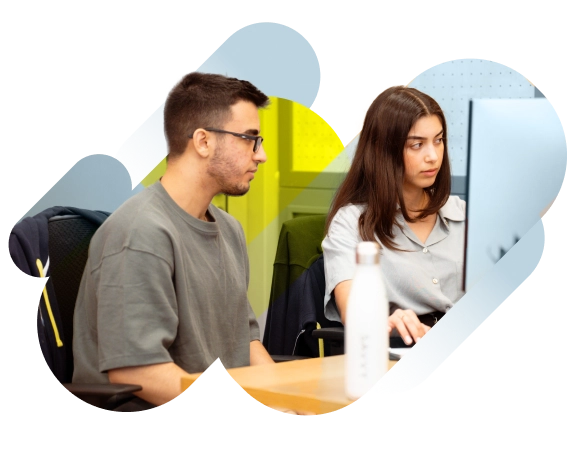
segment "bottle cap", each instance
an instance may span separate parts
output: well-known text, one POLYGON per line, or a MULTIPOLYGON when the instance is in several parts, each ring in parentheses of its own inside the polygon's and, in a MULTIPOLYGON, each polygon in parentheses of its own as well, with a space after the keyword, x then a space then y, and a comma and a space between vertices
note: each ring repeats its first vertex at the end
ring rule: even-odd
POLYGON ((379 245, 375 242, 368 241, 364 241, 357 244, 356 251, 356 264, 379 264, 379 245))

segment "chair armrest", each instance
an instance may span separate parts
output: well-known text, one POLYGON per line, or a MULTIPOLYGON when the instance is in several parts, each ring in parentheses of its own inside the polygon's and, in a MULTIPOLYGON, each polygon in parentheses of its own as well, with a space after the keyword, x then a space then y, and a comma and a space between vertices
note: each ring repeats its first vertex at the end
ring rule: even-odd
POLYGON ((121 384, 86 384, 68 383, 63 386, 80 399, 94 406, 106 409, 112 409, 122 403, 134 397, 133 393, 141 390, 143 388, 139 385, 121 384))
POLYGON ((340 341, 340 342, 344 341, 344 327, 331 327, 329 328, 324 328, 316 329, 312 331, 312 335, 314 338, 327 340, 334 341, 340 341))
POLYGON ((121 384, 87 384, 69 383, 64 385, 69 391, 78 396, 81 395, 102 395, 100 396, 109 395, 107 396, 133 393, 141 390, 143 388, 139 385, 121 384))

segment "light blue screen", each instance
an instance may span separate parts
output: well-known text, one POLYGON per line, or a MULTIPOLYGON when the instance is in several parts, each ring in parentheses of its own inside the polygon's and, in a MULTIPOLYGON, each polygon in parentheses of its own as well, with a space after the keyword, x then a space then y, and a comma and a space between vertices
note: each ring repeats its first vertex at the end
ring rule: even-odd
POLYGON ((499 259, 520 238, 540 219, 540 215, 555 198, 560 189, 566 168, 566 141, 561 124, 549 101, 543 98, 533 99, 472 99, 469 158, 468 229, 466 260, 466 290, 474 285, 499 259))

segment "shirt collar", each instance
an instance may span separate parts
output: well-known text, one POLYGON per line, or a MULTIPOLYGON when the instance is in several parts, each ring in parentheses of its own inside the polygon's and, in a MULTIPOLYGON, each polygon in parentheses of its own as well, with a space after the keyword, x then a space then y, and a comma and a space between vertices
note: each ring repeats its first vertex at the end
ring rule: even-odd
MULTIPOLYGON (((462 208, 461 204, 461 200, 458 196, 453 196, 448 199, 445 205, 441 208, 438 213, 440 217, 448 219, 454 221, 465 221, 465 208, 462 208)), ((397 203, 397 211, 401 214, 400 210, 401 210, 400 204, 397 203)))
POLYGON ((465 208, 461 206, 462 201, 457 197, 452 196, 448 200, 444 206, 439 210, 439 215, 443 218, 448 219, 454 221, 465 221, 465 208))

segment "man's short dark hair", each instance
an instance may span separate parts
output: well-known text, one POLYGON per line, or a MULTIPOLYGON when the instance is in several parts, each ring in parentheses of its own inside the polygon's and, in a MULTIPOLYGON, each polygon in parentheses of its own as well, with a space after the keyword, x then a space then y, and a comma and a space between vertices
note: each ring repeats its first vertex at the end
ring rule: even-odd
POLYGON ((268 97, 248 81, 231 78, 220 75, 194 72, 187 75, 171 90, 165 103, 164 116, 164 128, 169 150, 169 157, 174 158, 181 155, 184 151, 190 137, 197 128, 212 127, 221 128, 231 117, 230 107, 240 101, 247 101, 252 103, 258 108, 266 107, 269 103, 268 97))

